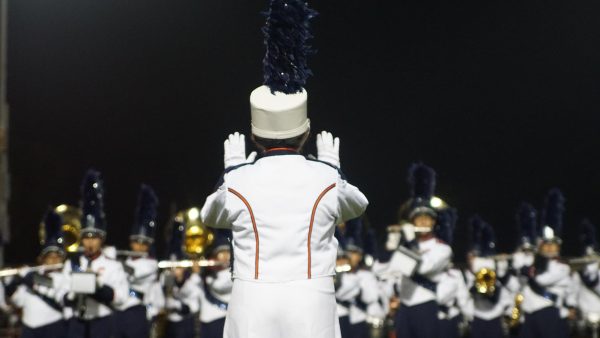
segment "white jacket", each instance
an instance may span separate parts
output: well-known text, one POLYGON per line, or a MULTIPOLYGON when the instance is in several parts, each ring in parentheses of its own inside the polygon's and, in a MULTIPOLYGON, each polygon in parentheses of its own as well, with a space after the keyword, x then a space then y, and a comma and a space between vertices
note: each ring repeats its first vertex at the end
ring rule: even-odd
MULTIPOLYGON (((99 285, 105 285, 111 287, 114 293, 113 299, 109 307, 97 301, 89 296, 85 296, 85 311, 83 318, 87 320, 105 317, 112 314, 113 311, 111 307, 119 307, 126 301, 129 295, 129 285, 122 264, 102 254, 91 262, 82 255, 77 262, 79 271, 85 271, 94 272, 97 276, 97 281, 99 285)), ((72 265, 71 260, 66 260, 63 270, 64 281, 57 291, 56 298, 60 303, 64 300, 64 296, 70 292, 72 265)), ((77 309, 73 309, 76 316, 77 314, 77 309)))
POLYGON ((263 282, 280 282, 307 279, 334 275, 338 241, 333 237, 335 225, 359 216, 365 211, 368 201, 360 191, 345 180, 336 169, 322 162, 310 160, 296 153, 263 156, 252 164, 244 165, 224 173, 223 181, 218 190, 209 196, 201 212, 202 221, 209 226, 219 228, 231 228, 233 235, 234 263, 233 278, 263 282))
POLYGON ((10 299, 15 306, 22 309, 22 321, 24 325, 30 328, 36 328, 54 323, 64 319, 63 315, 63 311, 52 306, 41 298, 42 296, 47 297, 53 301, 56 289, 59 285, 64 283, 63 275, 59 272, 52 272, 47 275, 52 281, 53 287, 36 286, 36 293, 24 285, 20 285, 10 299))

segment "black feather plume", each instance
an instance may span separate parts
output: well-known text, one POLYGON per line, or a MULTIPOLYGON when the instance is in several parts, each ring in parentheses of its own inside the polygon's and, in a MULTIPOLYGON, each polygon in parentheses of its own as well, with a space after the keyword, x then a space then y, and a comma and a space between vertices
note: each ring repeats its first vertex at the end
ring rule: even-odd
POLYGON ((103 183, 99 172, 92 169, 89 169, 86 173, 81 188, 81 193, 82 199, 81 203, 82 215, 82 227, 96 228, 100 230, 105 230, 106 228, 104 209, 103 201, 104 193, 103 183))
POLYGON ((185 259, 186 257, 183 247, 185 232, 185 224, 182 220, 176 219, 175 220, 172 225, 171 234, 170 239, 168 244, 167 259, 185 259))
POLYGON ((586 250, 589 248, 593 250, 598 250, 598 244, 596 234, 596 227, 592 224, 590 220, 586 218, 586 219, 582 220, 581 225, 581 229, 580 242, 582 245, 582 249, 586 250))
POLYGON ((452 208, 448 208, 437 212, 437 221, 435 227, 435 236, 439 239, 450 245, 451 245, 453 241, 457 218, 457 213, 456 209, 452 208))
POLYGON ((475 252, 477 254, 481 253, 482 233, 483 227, 486 225, 482 218, 478 215, 474 215, 468 219, 469 228, 470 250, 475 252))
POLYGON ((424 200, 429 201, 434 195, 436 183, 436 175, 435 171, 431 168, 422 163, 414 163, 409 167, 408 176, 408 183, 410 187, 411 191, 411 197, 416 198, 420 198, 424 200))
POLYGON ((525 244, 534 245, 537 237, 537 211, 530 203, 522 202, 517 211, 516 216, 516 222, 520 236, 521 244, 525 244))
POLYGON ((345 239, 346 248, 349 250, 363 250, 363 230, 362 217, 358 217, 350 220, 346 222, 346 226, 344 235, 345 239))
POLYGON ((563 225, 563 217, 565 210, 565 199, 563 195, 559 189, 553 187, 548 193, 545 200, 545 207, 543 213, 542 226, 550 226, 554 231, 556 237, 561 237, 563 225))
POLYGON ((264 84, 270 88, 272 93, 276 91, 288 94, 298 93, 302 91, 307 79, 312 73, 307 64, 307 57, 314 53, 308 42, 312 37, 309 21, 316 16, 317 12, 309 8, 305 0, 271 0, 269 9, 265 12, 266 22, 262 29, 266 51, 263 61, 264 84))
POLYGON ((496 243, 495 232, 492 226, 488 223, 484 223, 482 230, 481 241, 481 256, 487 256, 494 255, 496 251, 496 243))
POLYGON ((60 237, 62 237, 62 217, 53 210, 51 209, 47 211, 47 212, 44 218, 44 241, 45 245, 52 245, 57 243, 60 237))
POLYGON ((149 185, 141 184, 136 210, 134 228, 132 234, 145 236, 149 238, 153 238, 155 233, 157 218, 157 209, 159 201, 153 189, 149 185))

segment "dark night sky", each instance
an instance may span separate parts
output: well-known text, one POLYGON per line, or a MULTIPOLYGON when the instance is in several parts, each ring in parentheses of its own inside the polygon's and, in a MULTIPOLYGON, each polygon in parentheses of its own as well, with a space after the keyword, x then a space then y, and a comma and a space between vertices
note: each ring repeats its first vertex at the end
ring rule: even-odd
MULTIPOLYGON (((522 199, 540 206, 549 187, 560 186, 567 198, 566 253, 574 253, 579 220, 587 215, 600 225, 600 164, 598 160, 600 111, 600 4, 596 1, 493 1, 427 2, 330 0, 311 3, 321 14, 314 23, 316 54, 309 62, 315 74, 307 84, 313 131, 330 130, 342 139, 342 169, 370 198, 369 218, 378 228, 394 222, 398 205, 407 198, 406 169, 411 161, 423 160, 438 171, 438 194, 459 209, 458 256, 464 255, 467 217, 476 211, 496 227, 500 249, 508 250, 514 242, 514 210, 522 199)), ((10 149, 12 178, 12 241, 6 254, 9 262, 31 261, 37 252, 37 226, 48 204, 77 203, 83 173, 91 165, 104 173, 110 242, 125 247, 140 182, 154 186, 161 200, 161 224, 166 221, 173 202, 180 208, 202 204, 222 170, 222 141, 231 131, 249 132, 249 93, 261 83, 262 38, 260 13, 268 1, 150 0, 19 0, 10 2, 8 86, 11 111, 10 149)))

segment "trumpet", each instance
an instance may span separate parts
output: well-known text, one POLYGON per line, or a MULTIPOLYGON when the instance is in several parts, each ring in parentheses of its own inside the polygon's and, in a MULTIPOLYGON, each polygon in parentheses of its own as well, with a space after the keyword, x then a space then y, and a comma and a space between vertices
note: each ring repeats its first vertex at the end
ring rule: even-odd
POLYGON ((17 275, 26 272, 43 272, 49 270, 56 270, 60 269, 65 265, 62 263, 56 263, 58 264, 41 265, 30 267, 15 268, 11 268, 0 270, 0 278, 8 277, 17 275))
POLYGON ((225 267, 229 264, 220 262, 213 260, 200 259, 198 260, 189 260, 171 261, 167 260, 159 261, 158 264, 159 269, 180 268, 189 268, 195 265, 201 267, 212 267, 216 266, 225 267))

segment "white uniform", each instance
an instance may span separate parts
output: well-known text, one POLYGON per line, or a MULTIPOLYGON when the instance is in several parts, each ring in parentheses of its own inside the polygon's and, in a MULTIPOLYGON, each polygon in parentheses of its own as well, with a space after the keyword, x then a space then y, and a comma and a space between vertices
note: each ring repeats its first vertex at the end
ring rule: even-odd
POLYGON ((524 286, 523 293, 524 298, 521 306, 523 311, 526 313, 531 313, 552 306, 560 307, 564 302, 570 282, 570 270, 569 266, 556 260, 550 260, 546 271, 534 277, 535 281, 549 293, 549 297, 545 297, 537 293, 528 285, 524 286), (556 300, 550 299, 555 296, 556 300))
MULTIPOLYGON (((476 296, 472 298, 473 306, 473 317, 488 321, 502 316, 509 313, 512 308, 514 302, 513 301, 512 293, 504 286, 500 285, 498 290, 495 292, 499 292, 498 298, 496 302, 492 302, 483 296, 476 296)), ((506 271, 500 271, 494 259, 480 257, 476 257, 473 261, 473 273, 467 275, 468 282, 466 286, 470 289, 474 286, 475 280, 474 273, 483 268, 491 269, 499 274, 505 275, 506 271)))
MULTIPOLYGON (((591 317, 600 317, 600 283, 595 282, 595 286, 588 287, 584 284, 579 274, 580 273, 574 273, 574 282, 577 287, 577 303, 584 319, 586 320, 591 317)), ((583 271, 581 271, 585 278, 591 281, 597 281, 600 277, 600 273, 598 270, 598 263, 593 263, 586 266, 583 271)))
MULTIPOLYGON (((132 270, 127 275, 129 283, 129 296, 125 302, 119 307, 119 310, 125 310, 138 305, 143 305, 149 309, 150 307, 154 307, 151 302, 153 299, 151 295, 152 290, 158 279, 158 264, 156 260, 151 258, 133 258, 129 257, 124 263, 125 266, 130 268, 132 270)), ((152 314, 148 312, 148 319, 152 318, 152 314)))
POLYGON ((169 311, 168 318, 169 322, 181 322, 188 313, 192 314, 198 312, 200 308, 200 304, 199 301, 201 292, 200 287, 200 277, 196 274, 191 274, 184 282, 181 286, 174 285, 171 291, 171 294, 166 296, 165 300, 167 309, 169 311), (188 308, 185 314, 180 311, 184 306, 188 308))
POLYGON ((467 318, 472 318, 472 312, 468 311, 470 297, 469 292, 462 273, 460 270, 453 268, 444 272, 441 277, 436 292, 438 304, 443 307, 445 311, 441 311, 438 319, 452 319, 464 312, 467 318))
POLYGON ((348 272, 340 275, 341 281, 340 286, 336 291, 336 297, 338 300, 338 317, 349 316, 350 325, 366 321, 369 316, 381 317, 377 307, 380 296, 379 286, 374 274, 367 270, 359 270, 355 272, 348 272))
MULTIPOLYGON (((105 317, 111 315, 113 311, 111 307, 119 307, 128 299, 129 292, 129 288, 126 275, 121 264, 114 260, 108 258, 102 254, 90 262, 85 256, 80 256, 75 267, 78 271, 83 272, 89 271, 97 274, 97 284, 101 286, 105 285, 113 289, 114 294, 110 307, 99 302, 89 296, 84 296, 85 307, 85 311, 82 318, 88 320, 105 317)), ((73 268, 70 260, 66 260, 63 270, 64 281, 57 291, 56 299, 61 302, 64 300, 64 296, 70 293, 71 275, 73 268)), ((74 309, 74 315, 78 316, 78 309, 74 309)))
POLYGON ((356 188, 344 180, 336 169, 321 162, 309 160, 298 154, 292 152, 282 155, 262 157, 252 164, 242 166, 225 173, 223 181, 218 190, 208 197, 201 213, 202 221, 210 227, 231 228, 233 235, 234 268, 233 272, 234 284, 225 330, 225 337, 333 337, 337 326, 336 307, 333 280, 335 269, 338 241, 333 237, 335 225, 360 216, 364 211, 368 203, 364 195, 356 188), (291 300, 298 298, 297 304, 291 300))
POLYGON ((225 317, 227 312, 227 307, 230 300, 233 284, 230 271, 228 269, 219 271, 214 275, 209 275, 205 277, 201 294, 200 309, 200 320, 204 323, 208 323, 225 317))
POLYGON ((54 323, 58 321, 62 321, 64 318, 63 312, 58 303, 54 298, 58 287, 64 283, 64 278, 61 272, 51 272, 46 276, 51 279, 53 287, 49 287, 40 285, 34 285, 35 291, 33 291, 24 285, 20 285, 10 299, 15 306, 22 309, 22 323, 26 326, 33 329, 54 323), (46 296, 48 301, 41 298, 46 296), (53 303, 52 306, 49 302, 53 303))
MULTIPOLYGON (((434 283, 440 282, 445 271, 450 263, 452 252, 451 247, 435 238, 431 238, 418 243, 418 252, 421 256, 421 261, 416 272, 430 281, 434 283)), ((437 296, 436 291, 425 287, 419 284, 409 277, 405 276, 401 280, 400 299, 403 304, 409 306, 417 305, 432 301, 437 301, 437 296)), ((392 273, 401 269, 398 265, 400 261, 396 257, 401 253, 395 252, 392 256, 388 269, 392 273)))

